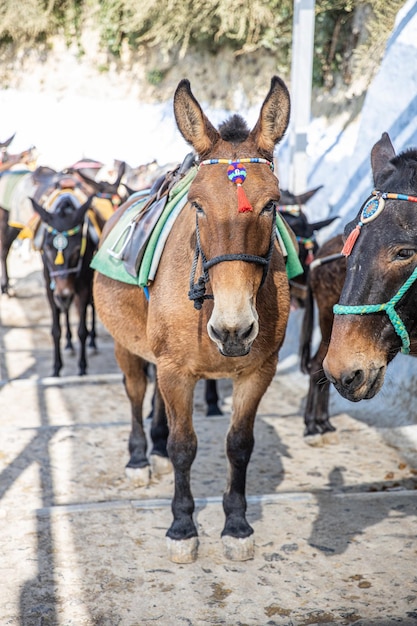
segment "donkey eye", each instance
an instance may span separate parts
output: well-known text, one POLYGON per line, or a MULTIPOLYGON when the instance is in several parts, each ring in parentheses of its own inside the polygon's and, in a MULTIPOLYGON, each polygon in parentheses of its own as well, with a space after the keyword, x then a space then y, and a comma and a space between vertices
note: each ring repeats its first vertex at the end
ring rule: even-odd
POLYGON ((202 207, 198 202, 194 201, 191 204, 195 209, 198 215, 204 215, 204 211, 202 207))
POLYGON ((397 259, 402 260, 406 260, 412 257, 416 254, 416 250, 412 249, 403 248, 398 251, 396 255, 397 259))
POLYGON ((271 200, 262 208, 261 214, 267 214, 273 212, 274 209, 276 208, 277 204, 275 201, 271 200))

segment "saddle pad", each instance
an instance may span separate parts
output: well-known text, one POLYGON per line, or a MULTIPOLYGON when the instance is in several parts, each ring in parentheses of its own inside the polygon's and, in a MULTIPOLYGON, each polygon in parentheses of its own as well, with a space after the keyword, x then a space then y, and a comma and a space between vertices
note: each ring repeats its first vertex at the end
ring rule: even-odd
POLYGON ((304 273, 304 270, 301 264, 293 239, 292 239, 289 231, 289 227, 279 213, 277 213, 276 220, 276 226, 279 240, 281 238, 286 249, 286 256, 284 250, 283 251, 286 260, 286 272, 289 280, 304 273))
POLYGON ((98 197, 94 197, 92 203, 95 209, 103 220, 106 221, 112 216, 114 212, 114 208, 112 203, 110 199, 106 198, 98 197))
MULTIPOLYGON (((139 278, 138 274, 134 275, 129 272, 123 258, 116 258, 112 253, 120 252, 125 244, 130 245, 129 233, 130 227, 140 229, 137 241, 141 240, 142 250, 137 249, 136 253, 141 260, 138 272, 141 276, 141 282, 148 282, 147 276, 159 237, 171 213, 187 194, 192 181, 197 173, 197 167, 192 167, 187 173, 170 191, 165 205, 160 215, 153 215, 154 219, 146 224, 146 229, 141 230, 141 223, 139 215, 149 200, 148 196, 138 196, 138 200, 129 206, 119 221, 106 238, 100 248, 95 255, 91 264, 92 268, 113 279, 130 284, 138 285, 139 278), (141 269, 143 265, 146 269, 141 269)), ((148 211, 143 213, 147 217, 148 211)), ((181 207, 185 206, 186 200, 181 207)), ((158 199, 154 204, 158 203, 158 199)))
POLYGON ((12 199, 14 191, 16 187, 22 179, 24 177, 28 174, 31 174, 30 170, 21 170, 15 171, 11 170, 7 170, 1 173, 1 205, 3 209, 7 211, 11 211, 12 207, 12 199))

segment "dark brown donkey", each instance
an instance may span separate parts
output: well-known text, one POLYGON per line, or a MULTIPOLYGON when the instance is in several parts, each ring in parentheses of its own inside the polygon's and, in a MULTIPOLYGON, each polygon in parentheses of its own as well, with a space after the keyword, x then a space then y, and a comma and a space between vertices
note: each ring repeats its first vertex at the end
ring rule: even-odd
POLYGON ((314 260, 310 265, 307 281, 307 288, 300 340, 300 365, 302 372, 309 376, 309 386, 304 415, 305 428, 304 435, 309 443, 317 444, 318 440, 332 441, 335 428, 331 423, 329 417, 329 398, 330 384, 323 371, 323 361, 328 349, 334 318, 333 306, 338 302, 345 278, 346 270, 346 259, 341 253, 343 246, 343 238, 341 234, 333 237, 322 245, 315 254, 314 260), (315 326, 315 312, 316 308, 318 313, 318 323, 321 335, 317 351, 312 356, 313 333, 315 326))
POLYGON ((346 278, 339 302, 335 309, 335 316, 329 348, 323 364, 326 375, 342 396, 353 402, 374 397, 382 387, 388 363, 400 352, 417 356, 417 215, 416 211, 417 195, 417 149, 408 149, 396 155, 388 134, 384 133, 371 150, 371 161, 374 183, 374 189, 363 203, 356 218, 345 227, 346 242, 344 246, 347 262, 346 278))
MULTIPOLYGON (((125 385, 132 409, 132 428, 129 442, 130 460, 127 467, 147 484, 150 476, 142 418, 142 405, 146 386, 145 361, 156 363, 157 381, 168 419, 169 433, 166 449, 167 428, 159 410, 154 411, 151 458, 158 473, 158 461, 170 459, 174 468, 175 488, 172 504, 173 521, 167 533, 170 558, 175 562, 191 562, 197 557, 198 535, 193 517, 194 503, 190 485, 190 472, 198 447, 192 419, 194 387, 201 378, 229 378, 233 380, 233 411, 226 446, 229 468, 228 484, 223 500, 225 523, 222 533, 226 557, 237 560, 252 558, 254 553, 253 529, 246 519, 246 474, 254 444, 253 427, 258 406, 276 371, 279 350, 284 338, 290 307, 289 286, 284 257, 276 237, 276 211, 280 197, 278 181, 271 168, 274 149, 287 129, 290 109, 289 93, 282 79, 274 77, 254 128, 250 131, 240 115, 235 115, 216 129, 205 115, 191 91, 188 79, 179 82, 174 99, 174 112, 179 130, 198 155, 199 165, 188 193, 188 202, 177 217, 164 248, 155 280, 149 288, 149 302, 144 290, 95 272, 94 299, 98 314, 115 340, 115 354, 124 375, 125 385)), ((104 243, 124 209, 107 222, 103 234, 104 243)))
POLYGON ((53 376, 59 376, 63 364, 61 354, 61 315, 65 316, 68 331, 69 310, 74 300, 78 311, 78 336, 80 343, 78 370, 79 375, 85 375, 87 371, 86 342, 89 333, 87 327, 87 307, 92 304, 92 287, 93 271, 90 266, 92 258, 99 241, 87 212, 93 197, 88 198, 77 180, 66 175, 55 179, 55 188, 46 193, 44 199, 45 206, 42 206, 32 198, 33 208, 40 215, 41 223, 36 235, 38 248, 42 255, 46 291, 52 314, 52 335, 54 343, 53 376))

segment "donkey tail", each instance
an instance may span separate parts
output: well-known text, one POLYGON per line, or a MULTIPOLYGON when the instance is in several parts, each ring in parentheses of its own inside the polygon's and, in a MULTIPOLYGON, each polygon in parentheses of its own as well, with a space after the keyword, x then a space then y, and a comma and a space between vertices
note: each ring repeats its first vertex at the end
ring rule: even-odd
POLYGON ((309 280, 307 282, 307 293, 305 303, 304 314, 302 322, 299 351, 301 371, 305 374, 309 374, 311 369, 311 351, 312 337, 314 325, 314 300, 312 291, 309 280))

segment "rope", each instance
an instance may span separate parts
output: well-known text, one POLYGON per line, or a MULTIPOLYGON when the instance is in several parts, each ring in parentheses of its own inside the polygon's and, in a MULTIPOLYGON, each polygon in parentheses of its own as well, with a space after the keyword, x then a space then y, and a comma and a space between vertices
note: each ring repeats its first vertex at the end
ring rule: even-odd
POLYGON ((207 261, 201 246, 197 211, 196 214, 196 247, 190 275, 190 288, 188 294, 189 299, 194 301, 194 306, 197 310, 201 309, 205 299, 214 299, 214 295, 205 295, 206 285, 210 280, 208 269, 219 263, 227 261, 239 261, 255 263, 263 266, 263 273, 260 285, 260 288, 264 283, 272 256, 276 235, 276 213, 274 209, 269 249, 266 257, 241 253, 220 255, 207 261), (198 279, 196 283, 194 282, 198 260, 201 254, 203 273, 198 279))
POLYGON ((417 266, 408 279, 400 288, 396 294, 387 302, 382 304, 368 305, 342 305, 336 304, 333 308, 334 314, 358 314, 360 315, 385 311, 391 322, 395 331, 402 341, 401 353, 405 354, 409 354, 410 348, 410 341, 408 333, 403 322, 395 310, 395 306, 407 291, 417 278, 417 266))
POLYGON ((212 295, 205 295, 206 288, 206 284, 209 280, 208 270, 204 267, 207 261, 201 247, 198 219, 198 216, 196 212, 196 247, 190 275, 190 288, 188 294, 189 299, 194 302, 194 307, 197 311, 201 309, 205 299, 214 299, 212 295), (198 278, 197 283, 194 283, 197 265, 200 254, 202 258, 203 270, 203 275, 198 278))

